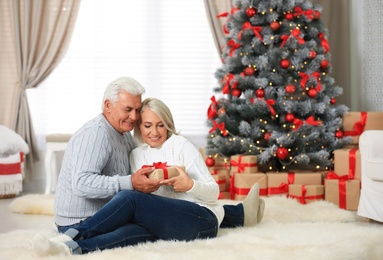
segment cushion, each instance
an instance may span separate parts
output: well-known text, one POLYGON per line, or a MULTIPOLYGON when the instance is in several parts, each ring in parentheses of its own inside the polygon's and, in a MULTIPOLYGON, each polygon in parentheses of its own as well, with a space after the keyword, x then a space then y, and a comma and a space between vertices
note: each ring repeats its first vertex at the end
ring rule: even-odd
POLYGON ((6 157, 10 155, 22 152, 25 154, 29 154, 29 149, 28 145, 22 137, 14 131, 7 127, 3 125, 0 125, 0 157, 6 157))

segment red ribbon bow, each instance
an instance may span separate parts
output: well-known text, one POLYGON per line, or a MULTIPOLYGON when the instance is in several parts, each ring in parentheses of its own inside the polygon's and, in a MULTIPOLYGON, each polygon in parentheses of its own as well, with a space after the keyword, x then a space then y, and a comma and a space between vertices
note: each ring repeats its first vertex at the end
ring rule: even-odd
POLYGON ((221 130, 221 131, 223 135, 224 136, 225 136, 229 133, 228 132, 225 128, 225 124, 226 123, 222 122, 218 124, 214 119, 213 124, 213 128, 210 129, 209 133, 211 133, 215 131, 217 129, 221 130))
POLYGON ((164 174, 164 179, 168 179, 168 172, 167 167, 170 167, 167 164, 167 162, 161 163, 163 162, 155 162, 151 165, 143 165, 142 168, 156 167, 154 168, 157 169, 162 169, 164 174))
POLYGON ((212 101, 212 102, 209 107, 207 113, 208 118, 209 120, 213 118, 217 117, 217 104, 218 104, 215 98, 215 96, 212 96, 210 100, 212 101))
POLYGON ((238 39, 242 40, 242 34, 244 30, 246 30, 251 29, 256 36, 256 37, 260 39, 260 41, 263 41, 263 39, 260 33, 262 31, 262 27, 261 26, 257 26, 253 27, 250 22, 245 22, 242 27, 242 29, 238 34, 238 39))
MULTIPOLYGON (((322 88, 320 80, 320 76, 321 76, 319 72, 314 71, 311 75, 312 78, 316 78, 317 82, 317 85, 315 89, 319 92, 323 89, 322 88)), ((308 74, 301 72, 299 74, 301 78, 301 80, 300 84, 302 89, 305 89, 308 79, 309 81, 310 76, 308 74)))
POLYGON ((299 37, 299 36, 301 32, 300 30, 295 28, 294 30, 293 28, 291 35, 282 35, 281 38, 283 40, 281 44, 280 48, 284 48, 283 47, 287 41, 290 37, 293 37, 297 39, 299 44, 304 44, 305 42, 305 40, 303 38, 299 37))
POLYGON ((266 103, 268 106, 272 115, 275 115, 276 113, 273 107, 274 104, 275 106, 275 100, 271 99, 267 99, 269 100, 266 100, 266 103))
POLYGON ((309 20, 313 20, 314 18, 314 13, 312 9, 311 9, 304 11, 303 10, 301 7, 298 6, 294 8, 294 17, 300 16, 301 15, 305 15, 309 20))
POLYGON ((231 47, 229 54, 231 58, 232 57, 235 50, 241 47, 242 45, 238 43, 234 43, 236 42, 232 39, 228 41, 227 44, 230 48, 231 47))
MULTIPOLYGON (((225 85, 223 86, 222 93, 224 94, 228 94, 230 91, 230 86, 231 82, 234 78, 235 77, 234 74, 228 73, 230 74, 227 74, 223 80, 225 81, 225 85)), ((239 82, 234 81, 232 85, 231 86, 232 89, 235 89, 238 83, 239 82)))
POLYGON ((323 32, 321 33, 319 33, 318 36, 321 41, 321 44, 325 51, 325 55, 328 51, 329 52, 330 49, 329 44, 327 40, 326 38, 325 40, 325 36, 323 32))
POLYGON ((367 120, 367 112, 360 112, 361 117, 360 120, 361 121, 356 122, 353 127, 353 130, 345 131, 344 130, 344 135, 349 136, 357 136, 362 134, 364 130, 367 120))
MULTIPOLYGON (((313 126, 317 126, 323 123, 319 120, 315 120, 313 116, 311 116, 309 117, 305 120, 306 124, 312 125, 313 126)), ((293 121, 293 123, 295 126, 296 127, 292 130, 294 131, 299 130, 297 129, 303 125, 303 121, 297 118, 296 117, 293 121)))

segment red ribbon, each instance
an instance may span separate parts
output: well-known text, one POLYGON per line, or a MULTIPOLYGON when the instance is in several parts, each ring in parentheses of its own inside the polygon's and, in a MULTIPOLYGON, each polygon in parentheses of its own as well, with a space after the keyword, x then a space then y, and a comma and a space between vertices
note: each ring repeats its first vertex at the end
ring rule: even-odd
POLYGON ((157 169, 161 169, 163 170, 164 178, 164 179, 168 179, 168 172, 167 167, 170 167, 167 164, 167 162, 161 163, 163 162, 155 162, 151 165, 143 165, 142 168, 156 167, 154 168, 157 169))
POLYGON ((231 58, 232 57, 235 50, 241 47, 242 45, 238 43, 234 43, 236 42, 232 39, 228 41, 227 44, 230 48, 231 47, 229 54, 231 58))
POLYGON ((242 159, 242 155, 238 156, 238 161, 232 160, 230 160, 231 166, 236 166, 237 168, 237 172, 239 173, 244 172, 246 166, 247 167, 255 167, 259 164, 255 163, 251 164, 252 163, 241 163, 242 159))
POLYGON ((225 13, 222 13, 216 16, 217 18, 226 17, 230 14, 227 12, 223 12, 225 13))
MULTIPOLYGON (((235 76, 233 76, 235 75, 230 73, 226 75, 223 80, 225 81, 225 85, 223 86, 222 93, 224 94, 228 94, 230 91, 230 84, 231 80, 233 80, 235 76)), ((236 83, 235 81, 232 88, 235 88, 237 84, 236 83)))
POLYGON ((303 38, 299 37, 299 36, 301 32, 300 30, 295 28, 294 30, 293 28, 291 35, 282 35, 281 38, 283 40, 280 46, 280 48, 284 48, 283 47, 287 41, 290 37, 293 37, 297 39, 299 44, 304 44, 305 42, 305 40, 303 38))
POLYGON ((325 36, 323 32, 321 33, 319 33, 318 36, 321 41, 321 44, 325 51, 325 55, 328 51, 329 52, 330 49, 329 44, 327 40, 326 38, 325 40, 325 36))
POLYGON ((360 121, 356 122, 353 127, 353 130, 344 131, 344 135, 347 136, 358 136, 362 134, 364 130, 367 120, 367 112, 361 112, 361 116, 360 121))
MULTIPOLYGON (((300 84, 302 89, 304 90, 306 86, 306 84, 310 77, 308 74, 302 72, 298 74, 301 76, 301 80, 300 84)), ((313 78, 316 78, 317 80, 317 87, 315 88, 319 93, 322 89, 322 87, 320 81, 320 73, 315 71, 311 74, 312 79, 313 78)))
POLYGON ((276 113, 273 107, 271 106, 274 105, 275 105, 275 100, 271 99, 267 99, 269 100, 266 100, 266 103, 268 106, 272 115, 275 115, 276 113))
POLYGON ((338 180, 339 194, 339 207, 343 209, 346 209, 346 181, 349 180, 349 176, 347 175, 339 176, 335 173, 333 172, 329 172, 326 177, 326 179, 333 180, 338 180))
POLYGON ((358 150, 358 148, 354 148, 349 151, 349 179, 355 179, 356 160, 356 153, 358 150))
POLYGON ((263 41, 262 36, 260 34, 261 30, 262 32, 262 28, 261 26, 257 26, 253 27, 250 22, 245 22, 242 27, 242 29, 238 34, 238 39, 242 40, 242 34, 244 30, 246 30, 251 29, 256 36, 256 37, 260 39, 260 41, 263 41))
POLYGON ((229 133, 228 132, 225 128, 225 124, 226 123, 222 122, 218 124, 214 119, 213 124, 213 128, 210 129, 209 133, 211 133, 215 131, 217 129, 221 130, 221 131, 223 135, 224 136, 225 136, 229 133))
POLYGON ((323 199, 324 197, 322 193, 322 195, 318 195, 306 196, 306 192, 307 192, 305 185, 302 185, 301 188, 302 191, 301 196, 291 195, 289 193, 288 197, 296 199, 302 204, 306 204, 307 203, 306 200, 316 200, 323 199))
MULTIPOLYGON (((318 126, 318 125, 322 124, 322 121, 318 120, 315 120, 313 116, 309 116, 311 117, 308 117, 305 121, 306 124, 314 126, 318 126)), ((297 131, 303 124, 303 121, 297 118, 296 117, 293 121, 293 124, 295 125, 295 129, 294 127, 293 131, 297 131)))
POLYGON ((300 16, 301 15, 305 15, 309 20, 313 20, 314 18, 314 13, 312 9, 311 9, 304 11, 303 10, 301 7, 298 6, 294 8, 294 17, 300 16))
POLYGON ((212 102, 209 107, 207 113, 208 118, 209 120, 213 118, 217 117, 217 102, 215 98, 215 96, 212 96, 210 100, 212 101, 212 102))

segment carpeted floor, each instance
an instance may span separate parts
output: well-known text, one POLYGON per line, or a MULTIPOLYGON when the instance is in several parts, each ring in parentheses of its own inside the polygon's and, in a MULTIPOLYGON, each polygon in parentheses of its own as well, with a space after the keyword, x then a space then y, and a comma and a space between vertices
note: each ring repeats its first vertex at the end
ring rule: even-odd
MULTIPOLYGON (((342 210, 330 203, 323 201, 302 205, 294 200, 283 197, 265 197, 266 205, 264 220, 258 225, 251 228, 221 229, 217 238, 208 240, 199 240, 191 242, 173 241, 160 241, 131 247, 121 248, 79 256, 53 256, 42 258, 37 256, 30 245, 31 239, 39 233, 49 237, 56 236, 55 228, 37 229, 33 228, 13 231, 0 235, 0 259, 87 259, 91 260, 106 259, 233 259, 332 259, 383 259, 383 224, 364 221, 360 221, 353 212, 342 210)), ((52 214, 53 199, 43 195, 34 195, 34 197, 21 197, 10 204, 10 210, 17 212, 33 212, 41 214, 52 214)), ((228 203, 238 203, 231 201, 221 201, 228 203)))

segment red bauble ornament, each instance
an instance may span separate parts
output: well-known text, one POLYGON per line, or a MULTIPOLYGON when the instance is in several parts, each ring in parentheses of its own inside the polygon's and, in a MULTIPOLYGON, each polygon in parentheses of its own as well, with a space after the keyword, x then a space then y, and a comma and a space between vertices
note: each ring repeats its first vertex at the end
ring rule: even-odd
POLYGON ((287 13, 285 16, 286 19, 290 21, 293 20, 294 17, 292 13, 287 13))
POLYGON ((326 69, 329 65, 329 62, 326 60, 322 60, 320 66, 322 69, 326 69))
POLYGON ((253 76, 255 72, 255 70, 251 67, 247 67, 244 71, 245 75, 249 76, 253 76))
POLYGON ((337 132, 336 130, 335 136, 338 138, 342 138, 343 136, 343 131, 339 130, 337 132))
POLYGON ((311 50, 308 57, 311 59, 314 59, 316 56, 316 52, 312 50, 312 52, 311 50))
POLYGON ((336 99, 335 98, 331 98, 330 100, 330 104, 334 105, 336 103, 336 99))
POLYGON ((264 139, 267 141, 270 139, 271 135, 271 133, 270 132, 266 132, 264 135, 264 139))
POLYGON ((284 69, 287 69, 290 65, 290 61, 287 59, 282 59, 280 62, 280 67, 284 69))
POLYGON ((232 96, 239 97, 241 96, 241 90, 237 89, 233 89, 231 92, 232 96))
POLYGON ((246 13, 248 17, 251 17, 255 15, 257 11, 253 8, 251 7, 250 7, 246 9, 246 13))
POLYGON ((318 93, 316 89, 312 88, 310 88, 307 93, 309 97, 314 98, 316 97, 318 93))
POLYGON ((321 14, 320 11, 316 11, 318 10, 314 11, 314 18, 316 19, 320 19, 321 14))
POLYGON ((208 157, 205 162, 208 167, 213 167, 215 164, 215 159, 211 157, 208 157))
POLYGON ((263 98, 265 94, 265 91, 262 89, 257 89, 256 92, 256 96, 259 98, 263 98))
POLYGON ((285 116, 286 123, 287 122, 292 122, 295 118, 294 114, 290 113, 287 113, 285 116))
POLYGON ((274 21, 270 23, 270 27, 273 31, 277 31, 280 27, 280 26, 279 22, 275 21, 274 21))
POLYGON ((283 160, 287 158, 289 153, 288 152, 287 148, 283 147, 279 147, 276 152, 276 156, 281 160, 283 160))
POLYGON ((286 86, 285 89, 286 93, 291 94, 295 92, 296 88, 294 85, 290 84, 286 86))

